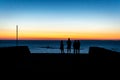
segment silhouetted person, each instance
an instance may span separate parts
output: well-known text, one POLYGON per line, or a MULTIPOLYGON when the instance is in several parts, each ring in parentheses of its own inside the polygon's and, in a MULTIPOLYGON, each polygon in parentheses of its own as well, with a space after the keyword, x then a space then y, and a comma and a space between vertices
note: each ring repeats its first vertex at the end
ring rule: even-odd
POLYGON ((61 39, 60 46, 61 53, 64 53, 64 45, 62 40, 61 39))
POLYGON ((75 55, 77 52, 77 47, 76 46, 77 44, 76 39, 73 43, 73 47, 74 51, 73 49, 75 55))
POLYGON ((80 41, 78 39, 76 43, 77 53, 80 53, 80 41))
POLYGON ((71 42, 70 38, 68 38, 67 43, 67 53, 71 53, 71 42))

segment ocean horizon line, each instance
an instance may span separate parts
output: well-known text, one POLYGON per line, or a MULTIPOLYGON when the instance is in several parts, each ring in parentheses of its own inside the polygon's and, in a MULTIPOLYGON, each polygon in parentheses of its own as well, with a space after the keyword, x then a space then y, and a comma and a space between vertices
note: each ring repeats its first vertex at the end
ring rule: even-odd
MULTIPOLYGON (((66 40, 62 39, 58 39, 56 40, 52 39, 48 39, 48 40, 47 39, 41 40, 42 39, 38 40, 27 39, 23 40, 25 39, 21 39, 17 41, 58 41, 61 40, 67 41, 67 38, 66 40)), ((70 39, 73 41, 74 40, 87 41, 120 41, 120 40, 104 40, 96 39, 98 40, 94 39, 81 39, 83 40, 79 39, 70 39)), ((0 41, 16 41, 15 39, 2 39, 4 40, 1 39, 0 41)))

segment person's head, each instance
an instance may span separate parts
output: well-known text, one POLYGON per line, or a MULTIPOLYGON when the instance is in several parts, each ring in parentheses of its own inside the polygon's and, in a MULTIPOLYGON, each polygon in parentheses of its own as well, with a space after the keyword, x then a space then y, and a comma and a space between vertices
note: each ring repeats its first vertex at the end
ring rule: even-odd
POLYGON ((70 40, 70 38, 67 39, 70 40))

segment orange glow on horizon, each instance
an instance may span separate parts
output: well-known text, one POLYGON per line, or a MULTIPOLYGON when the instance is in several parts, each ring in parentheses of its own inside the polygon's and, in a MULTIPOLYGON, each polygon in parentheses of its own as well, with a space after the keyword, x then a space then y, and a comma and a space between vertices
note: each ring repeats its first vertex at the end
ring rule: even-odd
MULTIPOLYGON (((108 34, 106 33, 86 33, 80 32, 82 33, 67 32, 61 33, 63 32, 42 32, 36 33, 38 32, 29 33, 31 32, 25 33, 21 33, 23 32, 19 33, 19 40, 67 40, 67 38, 71 38, 73 40, 77 39, 82 40, 120 40, 120 32, 119 34, 113 33, 109 34, 111 33, 108 34)), ((1 31, 0 34, 4 34, 2 35, 0 35, 0 40, 15 40, 16 38, 15 32, 5 32, 1 31)))

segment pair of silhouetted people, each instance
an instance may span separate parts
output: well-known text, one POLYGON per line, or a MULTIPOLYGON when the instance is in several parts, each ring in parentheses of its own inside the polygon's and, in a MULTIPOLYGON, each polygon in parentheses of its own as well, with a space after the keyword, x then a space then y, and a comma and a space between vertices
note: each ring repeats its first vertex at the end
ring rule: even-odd
MULTIPOLYGON (((74 53, 80 53, 80 41, 79 40, 75 40, 73 44, 74 53)), ((68 38, 67 43, 67 53, 71 53, 71 42, 70 38, 68 38)), ((64 44, 62 40, 61 39, 60 46, 61 53, 64 53, 64 44)))
POLYGON ((80 41, 79 40, 75 40, 73 44, 74 54, 80 53, 80 41))
MULTIPOLYGON (((68 38, 67 45, 67 53, 71 53, 71 42, 70 38, 68 38)), ((64 44, 62 40, 61 39, 60 46, 61 53, 64 53, 64 44)))

